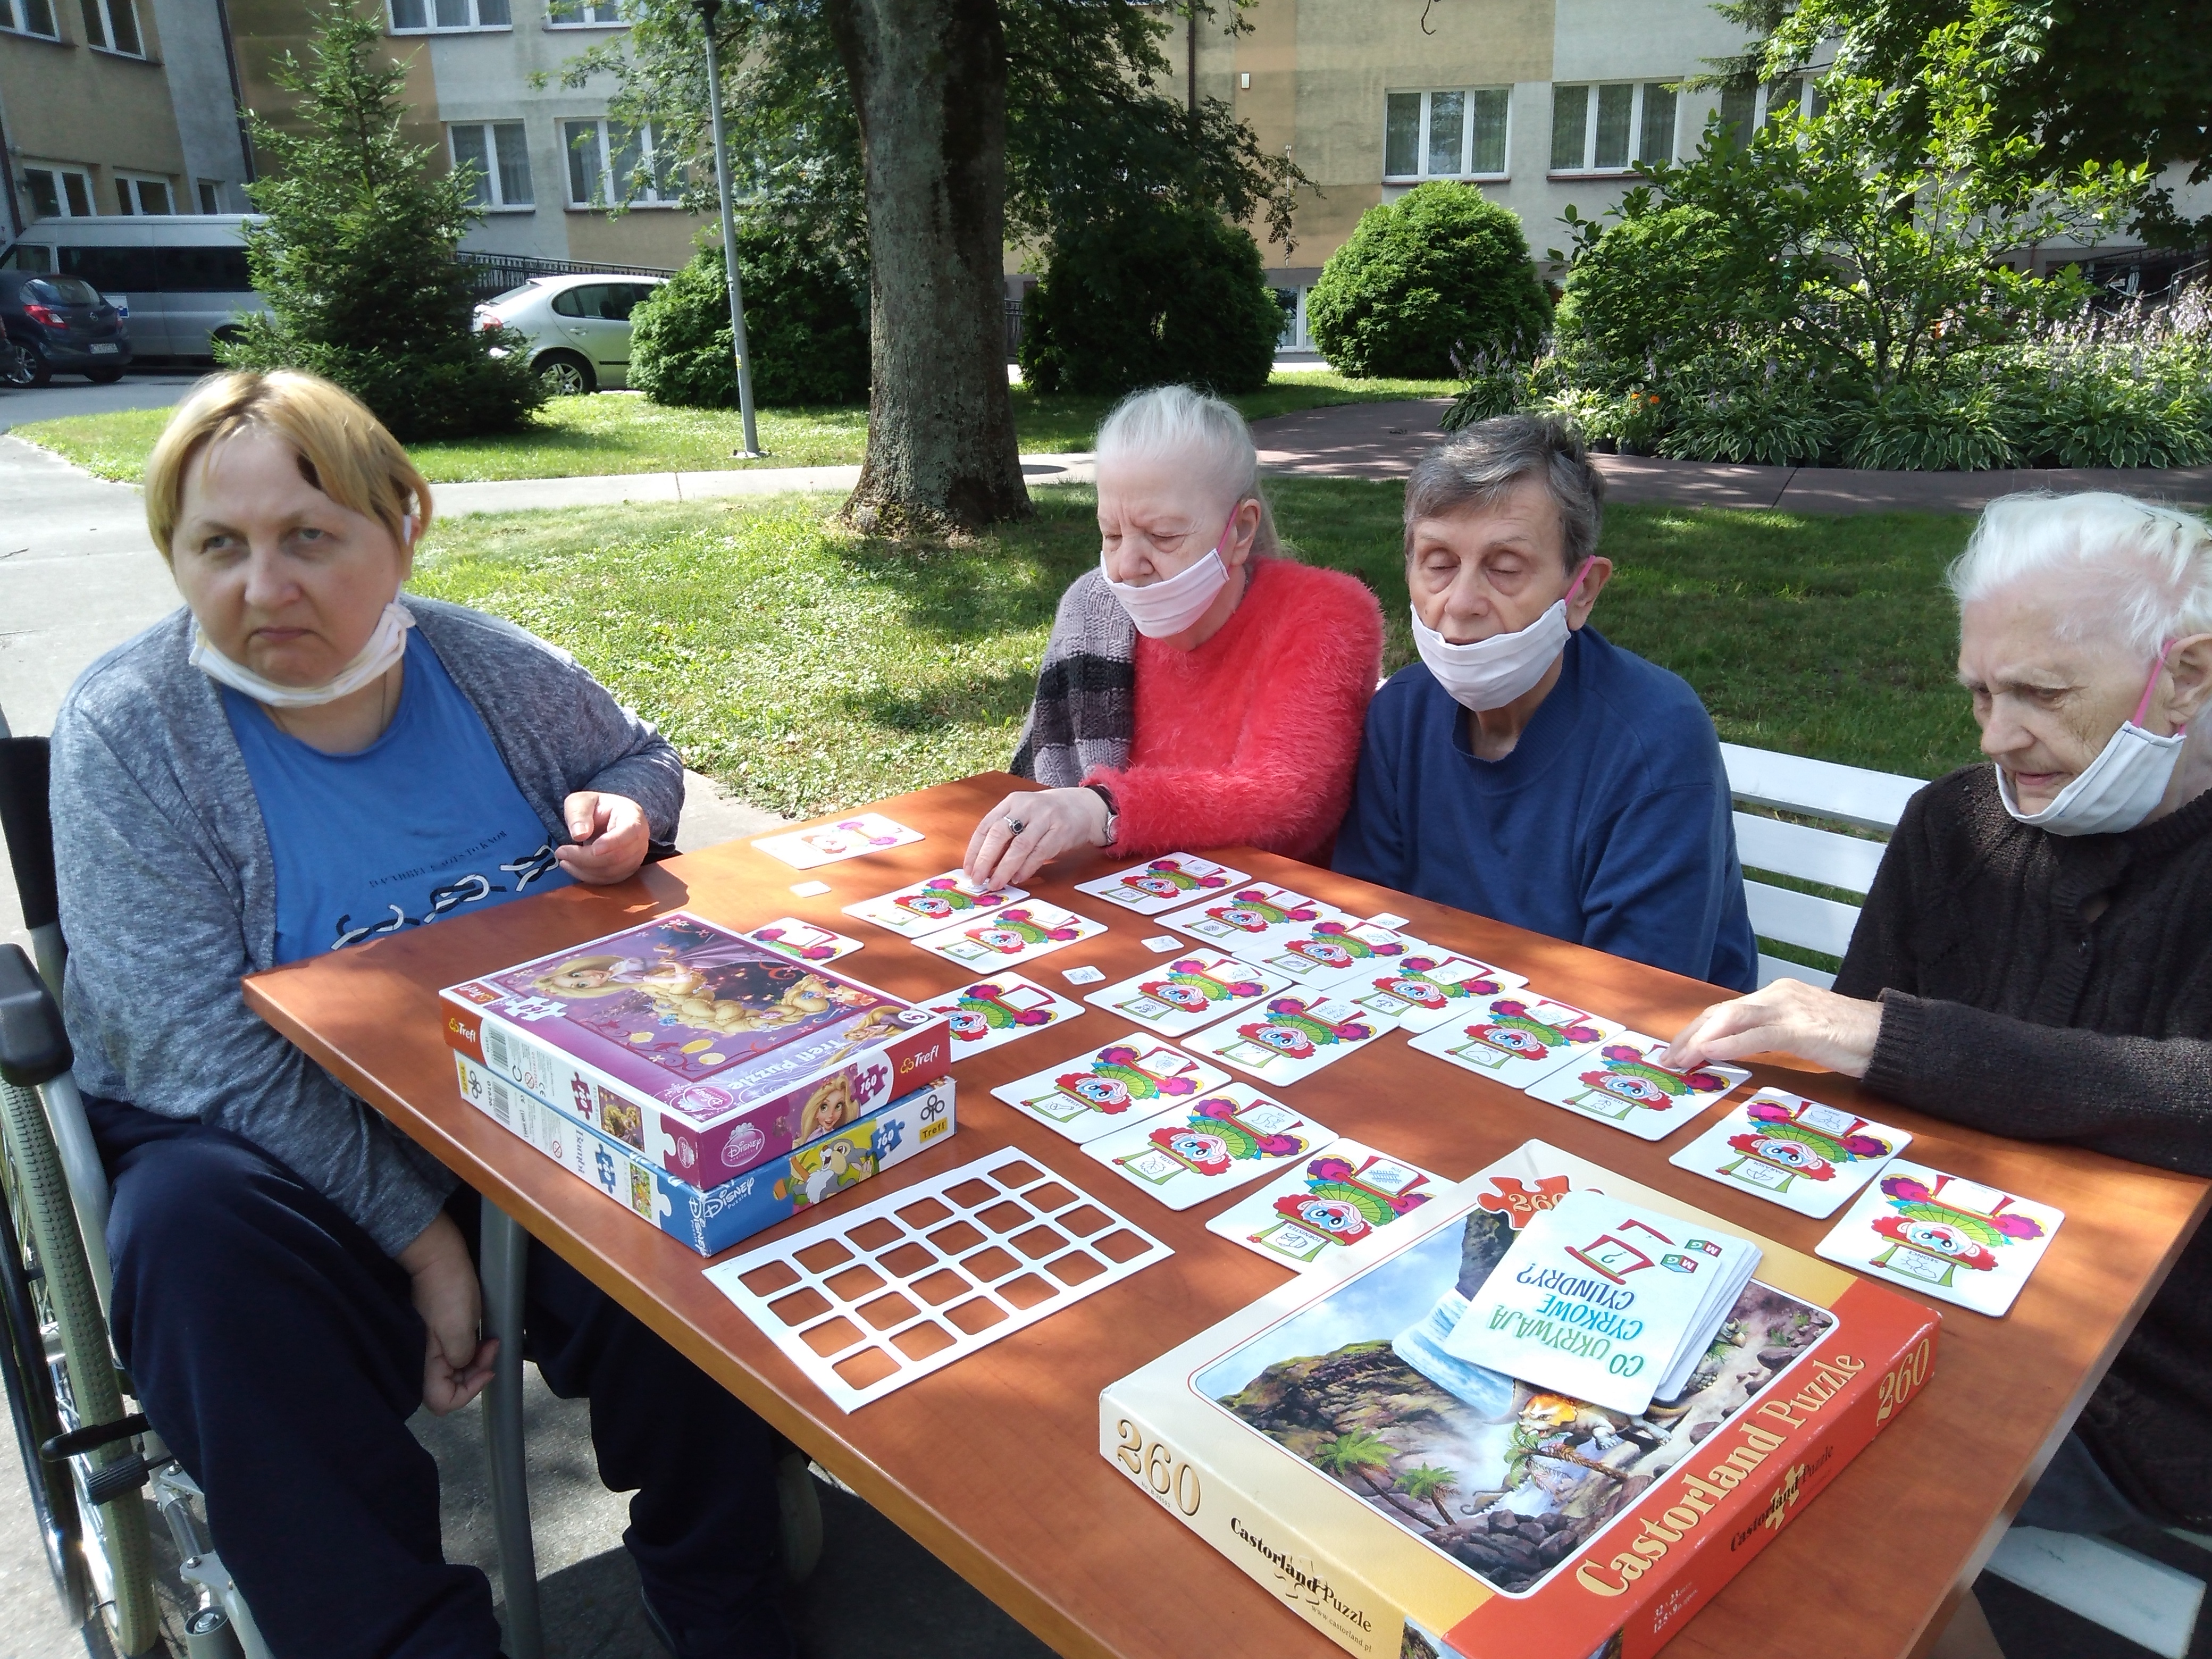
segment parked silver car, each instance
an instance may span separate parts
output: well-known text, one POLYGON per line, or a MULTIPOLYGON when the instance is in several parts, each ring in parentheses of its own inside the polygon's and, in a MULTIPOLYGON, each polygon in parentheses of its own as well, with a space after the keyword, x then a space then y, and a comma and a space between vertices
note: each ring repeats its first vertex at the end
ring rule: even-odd
POLYGON ((665 279, 633 276, 586 274, 537 276, 476 307, 478 327, 506 326, 526 336, 531 364, 556 395, 579 395, 601 389, 623 389, 628 385, 631 332, 630 314, 665 279))

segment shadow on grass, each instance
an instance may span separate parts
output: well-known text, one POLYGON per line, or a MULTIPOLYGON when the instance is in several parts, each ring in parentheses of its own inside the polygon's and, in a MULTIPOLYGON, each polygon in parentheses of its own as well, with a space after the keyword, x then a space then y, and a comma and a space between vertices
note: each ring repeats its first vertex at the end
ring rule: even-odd
POLYGON ((995 724, 1020 719, 1029 708, 1036 682, 1034 670, 1025 667, 1010 670, 963 686, 934 685, 911 694, 884 692, 842 699, 842 706, 850 715, 884 732, 918 734, 957 726, 995 724))
POLYGON ((949 641, 984 639, 1048 624, 1066 587, 1099 557, 1094 492, 1083 486, 1055 486, 1032 496, 1036 515, 1025 522, 1007 525, 971 542, 894 541, 863 538, 826 541, 829 550, 851 580, 896 597, 907 626, 949 641))

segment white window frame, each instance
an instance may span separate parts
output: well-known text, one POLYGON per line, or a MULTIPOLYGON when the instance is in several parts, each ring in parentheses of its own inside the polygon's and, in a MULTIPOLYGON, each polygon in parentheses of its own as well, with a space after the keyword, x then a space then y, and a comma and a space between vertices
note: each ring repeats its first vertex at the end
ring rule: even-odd
POLYGON ((394 35, 406 35, 512 31, 512 0, 386 0, 388 32, 394 35), (457 23, 441 21, 441 12, 457 7, 466 14, 468 21, 457 23), (402 6, 412 12, 420 11, 423 22, 401 22, 402 6), (485 19, 487 10, 494 14, 489 21, 485 19))
POLYGON ((58 42, 61 40, 55 0, 0 0, 0 30, 58 42), (33 27, 42 21, 44 27, 33 27))
POLYGON ((82 0, 81 9, 87 30, 87 45, 95 50, 143 60, 148 58, 143 21, 137 14, 134 0, 82 0), (128 18, 136 46, 116 46, 115 17, 118 12, 128 18), (96 17, 100 27, 96 35, 92 26, 96 17))
POLYGON ((487 163, 484 184, 485 198, 476 205, 485 213, 528 213, 536 211, 534 174, 530 167, 526 127, 520 120, 489 120, 447 123, 447 143, 449 163, 457 172, 462 162, 453 139, 457 130, 472 129, 483 134, 487 163), (511 202, 506 196, 500 164, 498 133, 501 129, 511 129, 520 135, 525 184, 531 192, 529 198, 511 202))
POLYGON ((174 184, 167 178, 157 175, 143 175, 111 169, 111 181, 118 185, 128 185, 132 187, 129 197, 131 205, 126 209, 122 206, 122 193, 118 188, 118 216, 143 216, 145 210, 142 204, 143 186, 155 185, 161 189, 168 203, 167 214, 173 216, 176 211, 177 191, 174 184))
POLYGON ((1387 184, 1413 184, 1439 179, 1498 182, 1509 180, 1514 118, 1512 88, 1507 85, 1424 88, 1395 88, 1386 92, 1384 100, 1383 181, 1387 184), (1433 98, 1438 94, 1459 93, 1471 100, 1478 94, 1504 94, 1507 118, 1503 146, 1504 166, 1496 171, 1472 172, 1475 126, 1471 104, 1462 118, 1460 165, 1455 172, 1442 173, 1430 172, 1430 129, 1433 98), (1419 171, 1410 173, 1389 173, 1389 113, 1391 97, 1417 95, 1420 99, 1417 152, 1419 171))
MULTIPOLYGON (((1772 107, 1774 94, 1784 87, 1795 87, 1794 113, 1803 115, 1812 112, 1819 93, 1814 76, 1808 74, 1786 77, 1783 81, 1759 82, 1753 88, 1750 131, 1754 133, 1765 126, 1778 112, 1772 107)), ((1721 106, 1725 119, 1725 104, 1729 94, 1724 90, 1721 106)))
POLYGON ((195 181, 197 209, 203 215, 220 214, 224 210, 221 205, 224 189, 222 180, 199 179, 195 181))
POLYGON ((664 195, 651 177, 664 131, 659 124, 648 122, 631 130, 627 124, 604 115, 562 118, 556 125, 563 153, 562 173, 568 209, 571 211, 607 211, 619 206, 635 210, 680 207, 681 183, 671 177, 669 191, 664 195), (634 131, 641 139, 641 154, 647 167, 644 190, 624 198, 617 195, 617 188, 629 182, 613 178, 613 147, 611 141, 611 129, 634 131), (576 128, 591 127, 594 132, 592 166, 597 188, 592 200, 578 200, 576 188, 576 128))
POLYGON ((546 28, 557 30, 629 27, 634 21, 631 0, 548 0, 546 28), (594 14, 591 16, 563 18, 557 14, 565 3, 594 14), (612 15, 604 18, 596 15, 600 11, 612 15))
POLYGON ((1586 94, 1581 165, 1572 166, 1551 165, 1547 171, 1551 177, 1621 177, 1632 173, 1639 162, 1662 159, 1671 162, 1680 152, 1683 103, 1679 89, 1676 93, 1674 118, 1668 143, 1668 153, 1662 159, 1643 155, 1644 122, 1647 95, 1653 88, 1665 88, 1676 84, 1671 78, 1662 77, 1639 82, 1601 81, 1553 83, 1554 104, 1562 91, 1582 88, 1586 94), (1626 161, 1620 166, 1600 166, 1595 163, 1601 89, 1624 84, 1632 88, 1629 125, 1629 151, 1626 161))
POLYGON ((97 216, 98 206, 92 174, 88 169, 64 164, 40 163, 17 165, 17 186, 26 203, 33 206, 30 175, 41 173, 53 179, 58 210, 54 216, 36 215, 40 217, 76 218, 97 216), (74 178, 80 182, 86 208, 83 214, 74 212, 64 180, 74 178))

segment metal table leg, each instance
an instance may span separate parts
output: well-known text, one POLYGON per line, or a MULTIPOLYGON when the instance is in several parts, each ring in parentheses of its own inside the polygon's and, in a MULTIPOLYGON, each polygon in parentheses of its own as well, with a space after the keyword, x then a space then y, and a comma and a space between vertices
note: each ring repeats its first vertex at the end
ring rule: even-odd
POLYGON ((499 1340, 495 1376, 483 1396, 497 1550, 507 1614, 507 1648, 512 1659, 543 1659, 544 1645, 526 1487, 522 1413, 522 1329, 527 1234, 488 1199, 482 1206, 480 1261, 487 1334, 499 1340))

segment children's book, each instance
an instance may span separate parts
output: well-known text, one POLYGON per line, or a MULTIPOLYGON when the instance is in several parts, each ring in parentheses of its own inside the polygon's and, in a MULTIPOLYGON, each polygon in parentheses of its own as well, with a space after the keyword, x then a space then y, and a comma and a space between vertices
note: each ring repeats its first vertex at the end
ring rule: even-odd
POLYGON ((988 915, 1003 906, 1028 897, 1027 890, 1018 887, 980 889, 956 870, 844 908, 843 913, 910 939, 917 939, 988 915))
POLYGON ((1410 1034, 1421 1033, 1476 1006, 1478 1000, 1526 985, 1526 977, 1476 959, 1431 947, 1409 951, 1403 957, 1348 976, 1334 988, 1338 994, 1380 1016, 1395 1020, 1400 1029, 1410 1034))
POLYGON ((1304 1273, 1355 1248, 1381 1240, 1388 1228, 1450 1187, 1448 1182, 1350 1139, 1340 1139, 1292 1167, 1206 1222, 1206 1229, 1280 1265, 1304 1273))
POLYGON ((1151 1121, 1121 1127, 1085 1145, 1084 1152, 1173 1210, 1188 1208, 1262 1176, 1331 1141, 1334 1133, 1245 1085, 1231 1083, 1205 1092, 1203 1097, 1151 1121))
POLYGON ((751 930, 745 937, 781 954, 802 962, 826 963, 862 949, 862 942, 792 917, 784 917, 751 930))
POLYGON ((796 869, 808 869, 923 840, 921 833, 875 812, 863 812, 833 822, 754 840, 753 848, 796 869))
POLYGON ((1017 974, 1001 974, 931 999, 920 1006, 947 1018, 955 1061, 1043 1031, 1085 1012, 1080 1005, 1017 974))
POLYGON ((1669 1047, 1666 1041, 1625 1030, 1577 1064, 1551 1071, 1525 1088, 1532 1097, 1621 1129, 1643 1139, 1656 1141, 1698 1117, 1710 1106, 1749 1079, 1747 1069, 1715 1062, 1685 1073, 1660 1066, 1656 1059, 1669 1047))
POLYGON ((1075 884, 1076 890, 1143 915, 1158 915, 1247 880, 1246 874, 1189 854, 1177 853, 1075 884))
POLYGON ((1156 1118, 1230 1081, 1228 1074, 1146 1034, 1133 1030, 1114 1042, 992 1090, 993 1096, 1081 1145, 1124 1126, 1156 1118))
POLYGON ((994 972, 1026 963, 1062 948, 1101 935, 1108 930, 1099 922, 1042 901, 1033 899, 1005 906, 985 915, 931 933, 913 942, 920 948, 963 967, 981 972, 994 972))
POLYGON ((1483 998, 1413 1039, 1408 1046, 1519 1090, 1595 1052, 1601 1045, 1623 1035, 1624 1027, 1573 1006, 1524 989, 1483 998))
POLYGON ((1890 1163, 1818 1246, 1817 1253, 1826 1259, 1990 1316, 2007 1314, 2064 1218, 2063 1211, 1899 1158, 1890 1163))
POLYGON ((1910 1133, 1771 1086, 1760 1090, 1670 1158, 1669 1163, 1815 1218, 1830 1217, 1913 1139, 1910 1133))
POLYGON ((1288 981, 1277 974, 1249 965, 1220 951, 1202 949, 1154 966, 1121 982, 1089 994, 1085 1000, 1112 1014, 1132 1019, 1164 1036, 1176 1038, 1288 988, 1288 981))

